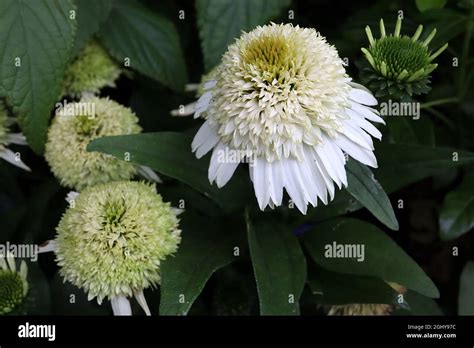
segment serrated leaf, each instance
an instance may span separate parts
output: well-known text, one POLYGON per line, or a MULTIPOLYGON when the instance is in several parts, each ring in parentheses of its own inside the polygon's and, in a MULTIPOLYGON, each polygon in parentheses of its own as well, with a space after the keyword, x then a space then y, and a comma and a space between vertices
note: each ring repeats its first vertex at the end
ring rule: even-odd
POLYGON ((112 56, 122 63, 128 57, 130 67, 154 79, 175 90, 182 90, 187 80, 186 68, 182 51, 180 45, 180 39, 172 22, 161 15, 141 5, 138 1, 126 0, 115 1, 108 20, 102 26, 99 33, 101 41, 106 47, 112 56))
POLYGON ((347 191, 374 215, 378 219, 388 227, 394 230, 398 230, 398 222, 389 199, 387 195, 380 184, 375 178, 372 172, 365 165, 350 159, 346 165, 348 184, 347 191))
POLYGON ((442 239, 447 240, 454 239, 468 232, 474 228, 474 172, 471 172, 464 178, 460 186, 448 193, 444 201, 439 218, 440 234, 442 239))
POLYGON ((227 185, 220 189, 215 185, 210 185, 208 178, 208 161, 202 160, 197 160, 191 150, 191 137, 182 133, 164 132, 108 137, 93 140, 87 147, 87 151, 97 151, 113 155, 118 158, 123 160, 126 153, 130 154, 130 161, 139 164, 151 167, 160 173, 179 180, 187 184, 212 199, 227 211, 232 211, 241 207, 246 203, 248 190, 247 182, 236 173, 227 185))
POLYGON ((76 0, 77 8, 77 14, 76 18, 78 23, 76 37, 73 52, 75 56, 85 45, 92 35, 98 32, 100 26, 108 17, 112 8, 112 0, 102 0, 98 1, 84 0, 76 0))
POLYGON ((474 163, 474 153, 447 148, 425 146, 408 144, 394 144, 380 143, 376 145, 375 154, 378 160, 379 167, 375 172, 376 177, 388 193, 393 192, 403 187, 428 177, 438 174, 446 169, 474 163))
POLYGON ((161 288, 160 315, 186 315, 194 302, 201 292, 208 280, 215 271, 239 258, 234 254, 236 246, 242 253, 244 249, 243 234, 236 234, 231 231, 223 230, 213 221, 200 219, 192 216, 185 215, 182 219, 180 224, 182 231, 182 242, 177 252, 173 257, 169 257, 162 263, 161 270, 162 279, 161 288))
POLYGON ((2 0, 0 4, 0 50, 2 58, 0 66, 0 95, 5 96, 19 117, 21 129, 26 136, 29 144, 36 153, 43 153, 49 118, 54 105, 61 92, 62 82, 65 68, 68 61, 73 43, 76 21, 70 18, 70 12, 75 9, 71 0, 39 0, 33 1, 11 0, 2 0))
POLYGON ((263 315, 299 315, 299 299, 303 290, 306 279, 306 261, 298 240, 292 233, 291 228, 286 228, 281 225, 267 221, 252 225, 248 220, 248 239, 250 252, 258 291, 260 307, 260 313, 263 315))
POLYGON ((259 25, 263 24, 280 14, 282 10, 290 4, 290 0, 197 0, 196 3, 199 31, 201 40, 201 44, 205 62, 205 66, 208 71, 219 63, 222 54, 226 51, 227 47, 233 40, 241 35, 241 31, 248 31, 259 25))
POLYGON ((330 271, 357 275, 377 277, 383 280, 396 283, 430 297, 439 297, 439 292, 431 280, 409 255, 394 242, 382 231, 367 222, 349 218, 344 219, 334 219, 317 225, 313 231, 308 232, 303 235, 303 241, 311 256, 318 265, 330 271))

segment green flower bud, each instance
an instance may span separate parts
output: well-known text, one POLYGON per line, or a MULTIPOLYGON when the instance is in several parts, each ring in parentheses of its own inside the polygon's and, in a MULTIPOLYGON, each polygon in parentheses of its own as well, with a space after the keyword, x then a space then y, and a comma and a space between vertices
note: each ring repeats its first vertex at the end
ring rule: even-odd
POLYGON ((99 185, 85 189, 75 200, 75 205, 70 207, 62 217, 57 228, 56 249, 56 259, 61 268, 60 273, 65 279, 76 286, 84 289, 90 299, 97 297, 99 304, 105 298, 113 298, 117 296, 130 296, 160 282, 160 263, 169 255, 175 252, 180 242, 180 232, 176 215, 168 203, 164 203, 160 195, 156 193, 154 185, 141 182, 120 181, 99 185))
POLYGON ((66 71, 63 86, 63 95, 67 95, 78 96, 85 92, 88 93, 98 93, 103 87, 115 87, 115 81, 121 73, 121 69, 112 59, 99 43, 94 40, 88 43, 79 54, 75 61, 70 65, 66 71))
POLYGON ((100 183, 119 180, 127 180, 135 176, 136 170, 133 164, 96 152, 87 152, 86 147, 94 139, 106 136, 135 134, 141 131, 136 115, 128 108, 106 98, 83 99, 79 102, 69 104, 58 111, 49 129, 45 152, 45 157, 50 166, 53 173, 60 180, 61 184, 77 190, 81 190, 86 187, 100 183), (73 115, 66 113, 67 110, 74 110, 73 115))
POLYGON ((434 53, 429 49, 428 45, 436 33, 435 28, 424 41, 418 40, 422 33, 423 27, 420 25, 412 37, 400 34, 402 20, 398 17, 394 34, 386 35, 384 23, 382 19, 380 21, 380 29, 381 37, 374 40, 370 27, 366 26, 366 32, 370 43, 369 47, 361 49, 365 56, 369 65, 362 69, 362 79, 366 86, 374 92, 377 97, 386 97, 402 99, 410 99, 412 95, 426 93, 431 89, 428 85, 430 81, 430 74, 438 65, 431 62, 446 49, 449 44, 445 44, 434 53))
POLYGON ((22 261, 19 273, 16 269, 16 266, 14 258, 10 256, 5 257, 0 255, 0 315, 11 314, 17 311, 20 306, 24 303, 28 291, 27 274, 27 268, 26 263, 22 261))

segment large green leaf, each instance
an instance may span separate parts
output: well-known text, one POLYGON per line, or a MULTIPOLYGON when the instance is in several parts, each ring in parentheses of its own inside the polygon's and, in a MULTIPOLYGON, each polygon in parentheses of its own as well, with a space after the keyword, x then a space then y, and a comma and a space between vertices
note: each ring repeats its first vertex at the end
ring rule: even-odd
POLYGON ((376 145, 375 153, 378 160, 379 167, 375 173, 379 181, 388 193, 393 192, 405 186, 415 182, 442 172, 451 167, 456 167, 472 163, 474 163, 474 153, 445 148, 433 148, 428 146, 424 146, 408 144, 394 144, 380 143, 376 145))
POLYGON ((76 0, 77 8, 77 20, 78 24, 74 48, 74 53, 77 54, 84 46, 91 36, 97 32, 100 26, 108 17, 112 8, 112 0, 102 0, 98 1, 82 0, 76 0))
POLYGON ((318 267, 312 276, 317 280, 316 285, 314 278, 309 278, 308 281, 312 291, 317 294, 322 292, 321 301, 324 304, 338 305, 345 304, 361 304, 365 303, 370 304, 394 304, 396 300, 397 292, 381 279, 374 277, 362 276, 332 272, 326 270, 318 267))
POLYGON ((474 290, 474 262, 470 261, 465 266, 463 270, 461 275, 459 288, 458 309, 458 315, 474 315, 474 296, 473 298, 474 290))
POLYGON ((303 290, 306 279, 306 261, 298 240, 292 233, 291 229, 278 224, 267 221, 252 225, 248 220, 248 238, 249 246, 257 287, 259 297, 260 311, 261 315, 299 315, 299 299, 303 290))
POLYGON ((126 0, 115 1, 108 20, 103 24, 99 33, 101 40, 115 58, 122 62, 128 57, 130 61, 130 67, 176 90, 182 90, 187 79, 185 65, 179 37, 172 22, 160 15, 141 5, 138 1, 126 0))
POLYGON ((182 242, 175 256, 167 258, 162 264, 161 269, 162 280, 161 285, 161 292, 160 315, 186 315, 208 280, 214 272, 235 260, 245 251, 245 244, 242 237, 244 233, 237 233, 222 228, 213 221, 195 218, 191 216, 187 217, 186 212, 180 224, 182 231, 182 242))
POLYGON ((283 9, 289 5, 290 0, 196 0, 198 24, 206 69, 209 70, 219 63, 222 55, 233 40, 241 35, 241 31, 248 31, 259 25, 264 24, 269 20, 279 15, 283 9))
POLYGON ((467 174, 459 187, 447 194, 441 210, 439 221, 441 239, 448 240, 456 238, 469 231, 474 227, 474 172, 467 174))
POLYGON ((233 210, 245 204, 248 192, 245 181, 236 173, 229 183, 220 189, 215 185, 210 185, 207 176, 209 162, 203 159, 197 160, 191 150, 191 137, 182 133, 161 132, 132 135, 107 137, 94 140, 87 146, 88 151, 98 151, 113 155, 122 160, 127 152, 130 156, 130 161, 136 163, 148 166, 163 174, 177 179, 186 183, 215 201, 228 211, 233 210))
POLYGON ((396 143, 404 143, 434 146, 434 128, 431 119, 427 116, 422 116, 417 121, 409 117, 387 117, 386 119, 388 128, 391 136, 396 143))
POLYGON ((313 231, 305 233, 303 237, 304 243, 312 257, 318 265, 330 271, 365 276, 371 276, 402 285, 430 297, 438 297, 439 293, 435 285, 414 260, 383 232, 376 227, 363 221, 345 218, 347 219, 335 219, 317 225, 313 231), (346 254, 336 254, 340 248, 347 248, 346 254), (334 252, 331 256, 330 251, 334 252))
POLYGON ((351 159, 346 165, 348 184, 347 191, 372 213, 376 217, 383 223, 390 228, 394 230, 398 230, 398 222, 388 197, 380 184, 375 178, 372 172, 364 165, 351 159))
POLYGON ((19 116, 20 125, 27 138, 29 144, 36 152, 41 153, 44 149, 49 118, 54 105, 61 92, 63 75, 72 48, 76 24, 76 20, 70 18, 71 11, 75 9, 71 0, 37 0, 33 1, 17 0, 1 0, 0 5, 0 95, 6 96, 9 102, 19 116))

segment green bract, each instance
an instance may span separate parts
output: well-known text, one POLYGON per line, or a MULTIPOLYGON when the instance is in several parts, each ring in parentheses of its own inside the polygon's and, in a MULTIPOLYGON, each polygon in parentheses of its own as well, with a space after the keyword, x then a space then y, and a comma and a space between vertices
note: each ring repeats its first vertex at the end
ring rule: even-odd
POLYGON ((65 73, 63 88, 63 95, 68 95, 77 96, 84 92, 97 93, 104 87, 115 87, 115 81, 121 73, 121 69, 112 59, 100 44, 95 41, 90 41, 84 48, 73 63, 69 66, 65 73))
POLYGON ((56 254, 61 274, 66 280, 86 291, 90 300, 96 297, 100 303, 104 299, 122 295, 131 296, 135 293, 160 282, 160 263, 169 255, 175 252, 180 242, 180 231, 178 227, 178 220, 169 203, 165 203, 152 185, 141 182, 120 181, 87 188, 76 199, 74 205, 69 208, 63 216, 57 228, 57 247, 56 254))
POLYGON ((22 260, 20 271, 17 272, 14 258, 10 256, 6 258, 0 255, 0 315, 8 314, 16 311, 23 303, 26 297, 28 291, 27 274, 27 268, 26 263, 22 260))
POLYGON ((135 168, 131 163, 97 153, 90 153, 86 151, 87 145, 94 139, 106 136, 135 134, 141 131, 136 115, 128 108, 106 98, 83 99, 77 103, 69 104, 58 111, 49 129, 46 146, 45 157, 55 175, 63 185, 79 190, 91 185, 113 181, 131 179, 136 172, 135 168))
POLYGON ((393 34, 386 35, 383 19, 380 20, 380 31, 381 37, 374 40, 370 27, 366 26, 366 31, 370 46, 362 50, 371 68, 363 69, 362 76, 363 82, 379 97, 389 96, 404 99, 408 98, 415 94, 427 93, 430 89, 429 84, 429 75, 438 65, 431 62, 445 50, 448 44, 445 44, 434 53, 429 49, 428 45, 437 32, 435 28, 424 41, 419 40, 424 26, 420 25, 413 36, 400 35, 401 25, 401 18, 398 18, 395 30, 393 34))

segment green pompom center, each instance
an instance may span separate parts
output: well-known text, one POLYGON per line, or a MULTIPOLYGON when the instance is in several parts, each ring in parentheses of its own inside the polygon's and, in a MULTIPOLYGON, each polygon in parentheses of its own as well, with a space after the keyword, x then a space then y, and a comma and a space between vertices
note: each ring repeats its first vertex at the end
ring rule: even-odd
POLYGON ((19 273, 5 270, 0 270, 0 314, 6 314, 11 312, 24 301, 24 283, 19 273))

